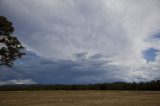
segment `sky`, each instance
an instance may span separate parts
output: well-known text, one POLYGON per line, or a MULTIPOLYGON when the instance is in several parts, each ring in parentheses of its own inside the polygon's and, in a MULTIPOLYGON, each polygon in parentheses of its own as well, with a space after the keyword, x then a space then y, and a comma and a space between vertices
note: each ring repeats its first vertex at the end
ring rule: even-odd
POLYGON ((133 82, 148 81, 160 79, 160 0, 0 0, 0 15, 7 17, 12 22, 15 29, 13 36, 16 36, 22 43, 25 47, 26 55, 22 58, 15 61, 15 64, 11 69, 4 66, 0 66, 0 85, 11 84, 71 84, 92 83, 115 82, 133 82))

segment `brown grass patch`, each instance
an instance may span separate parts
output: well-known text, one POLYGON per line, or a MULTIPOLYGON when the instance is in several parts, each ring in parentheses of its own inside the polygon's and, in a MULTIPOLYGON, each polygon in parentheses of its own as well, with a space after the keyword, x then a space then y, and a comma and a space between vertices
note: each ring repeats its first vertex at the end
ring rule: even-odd
POLYGON ((0 106, 160 106, 160 92, 156 91, 155 92, 147 91, 0 91, 0 106))

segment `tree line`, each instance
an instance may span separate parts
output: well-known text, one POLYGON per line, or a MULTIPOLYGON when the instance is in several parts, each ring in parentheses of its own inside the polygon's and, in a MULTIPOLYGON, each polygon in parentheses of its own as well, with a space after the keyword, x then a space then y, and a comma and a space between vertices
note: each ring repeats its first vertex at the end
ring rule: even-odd
POLYGON ((140 83, 132 82, 133 83, 126 82, 122 82, 106 83, 89 84, 33 84, 27 85, 23 84, 17 85, 4 85, 0 86, 0 91, 15 91, 32 90, 146 90, 159 91, 160 89, 160 80, 155 80, 157 81, 143 82, 138 82, 140 83))

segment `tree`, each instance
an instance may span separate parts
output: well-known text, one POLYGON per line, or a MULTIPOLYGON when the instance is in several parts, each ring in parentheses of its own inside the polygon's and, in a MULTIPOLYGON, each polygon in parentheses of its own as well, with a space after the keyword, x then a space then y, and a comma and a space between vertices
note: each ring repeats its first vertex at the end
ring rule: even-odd
POLYGON ((21 58, 22 55, 24 55, 26 54, 21 51, 24 49, 24 48, 21 43, 16 37, 11 35, 13 33, 14 29, 12 22, 8 21, 6 17, 2 16, 0 16, 0 63, 1 67, 3 65, 10 67, 13 66, 13 63, 16 59, 21 58))

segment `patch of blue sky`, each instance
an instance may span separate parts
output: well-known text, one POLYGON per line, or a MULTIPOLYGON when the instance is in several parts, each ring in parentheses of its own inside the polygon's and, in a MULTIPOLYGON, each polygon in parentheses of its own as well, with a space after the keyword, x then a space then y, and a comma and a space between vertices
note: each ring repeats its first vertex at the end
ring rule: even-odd
POLYGON ((159 51, 153 48, 150 48, 144 51, 143 52, 143 58, 147 60, 148 62, 153 61, 154 61, 156 56, 156 52, 157 52, 159 51))

